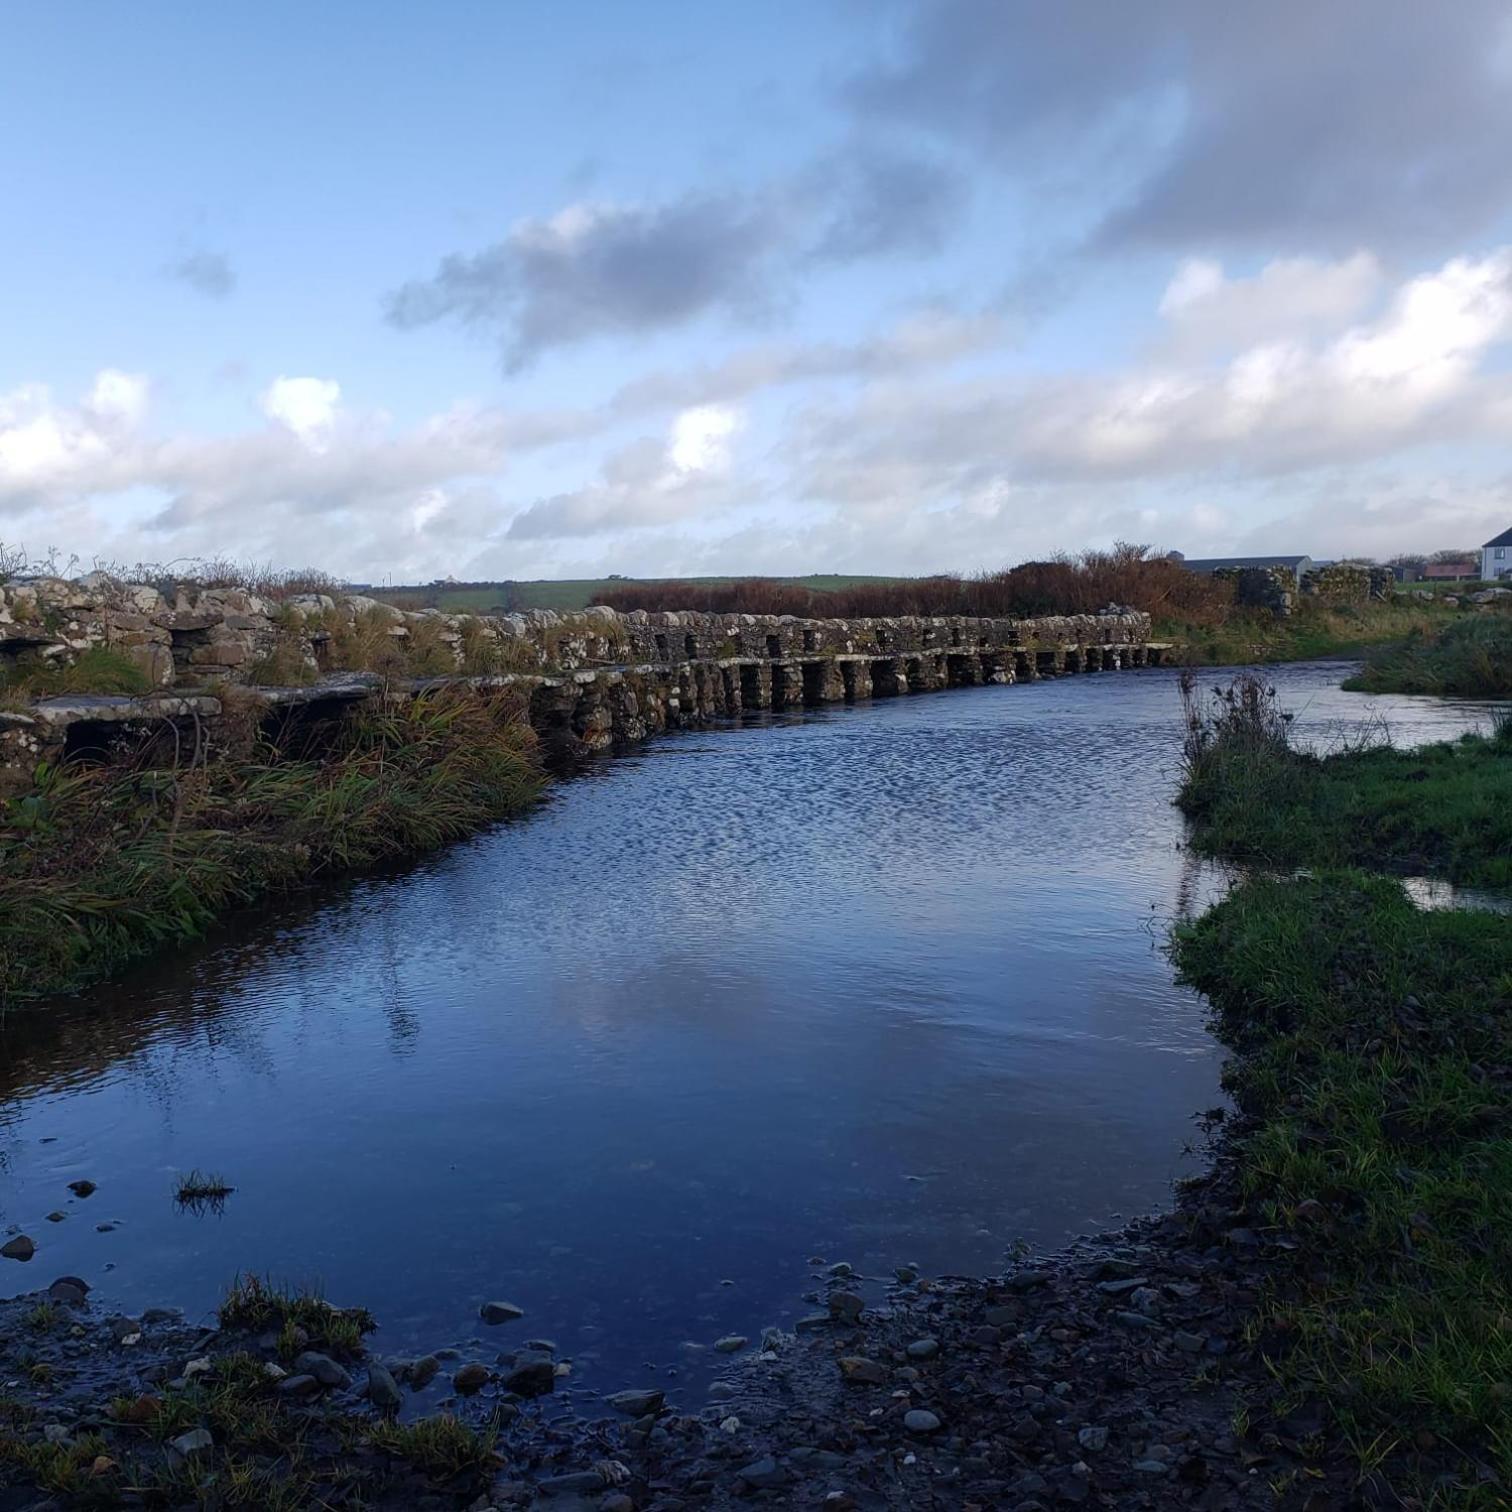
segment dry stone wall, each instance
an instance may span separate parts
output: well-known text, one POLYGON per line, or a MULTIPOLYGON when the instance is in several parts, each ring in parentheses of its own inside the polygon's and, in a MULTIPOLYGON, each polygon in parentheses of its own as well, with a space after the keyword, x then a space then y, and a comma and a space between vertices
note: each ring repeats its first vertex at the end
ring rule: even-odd
POLYGON ((1141 665, 1158 658, 1147 615, 1114 607, 1100 614, 1015 620, 958 618, 806 619, 733 614, 618 612, 600 606, 567 617, 548 611, 493 616, 406 612, 367 597, 302 593, 275 602, 240 588, 124 583, 97 573, 77 581, 39 577, 0 584, 0 764, 16 769, 70 746, 82 749, 105 728, 217 718, 228 688, 244 689, 236 698, 276 708, 330 708, 374 696, 408 696, 441 680, 467 678, 481 686, 515 686, 528 697, 532 721, 545 736, 588 750, 629 743, 668 727, 772 709, 1141 665), (27 670, 89 667, 88 654, 107 650, 135 665, 145 690, 137 696, 103 696, 86 691, 48 698, 6 697, 6 684, 24 691, 27 670))

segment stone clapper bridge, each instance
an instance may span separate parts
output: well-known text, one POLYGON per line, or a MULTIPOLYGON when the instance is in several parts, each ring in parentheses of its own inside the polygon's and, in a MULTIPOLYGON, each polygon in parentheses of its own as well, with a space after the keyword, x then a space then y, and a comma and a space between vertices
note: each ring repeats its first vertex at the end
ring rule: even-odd
POLYGON ((983 684, 1010 684, 1069 674, 1158 665, 1171 647, 1151 641, 1149 615, 1115 606, 1096 614, 1031 618, 905 617, 844 620, 683 612, 621 614, 602 605, 566 616, 543 610, 520 614, 450 615, 434 610, 408 612, 366 597, 300 593, 275 603, 243 589, 133 584, 95 574, 83 579, 34 578, 0 585, 0 656, 69 664, 97 647, 131 658, 157 690, 140 696, 74 694, 0 706, 0 768, 27 772, 40 759, 104 751, 124 738, 172 724, 212 741, 232 686, 239 706, 262 705, 270 716, 326 718, 367 699, 415 696, 448 685, 520 691, 532 724, 547 747, 581 753, 621 748, 662 731, 737 717, 745 710, 782 710, 983 684), (415 677, 353 672, 337 666, 342 630, 360 624, 394 650, 393 665, 403 665, 406 646, 425 642, 431 659, 455 662, 451 675, 415 677), (299 686, 263 686, 275 651, 298 666, 306 681, 299 686), (467 666, 479 662, 504 669, 468 676, 467 666))

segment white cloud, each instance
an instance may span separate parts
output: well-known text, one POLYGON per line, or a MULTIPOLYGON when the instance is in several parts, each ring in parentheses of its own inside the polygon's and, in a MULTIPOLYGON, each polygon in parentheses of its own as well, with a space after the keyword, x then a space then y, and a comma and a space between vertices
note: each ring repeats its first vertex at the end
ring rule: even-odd
POLYGON ((674 419, 667 454, 672 470, 679 474, 701 473, 727 470, 730 459, 730 442, 739 424, 739 413, 730 406, 711 404, 684 410, 674 419))
POLYGON ((103 422, 119 424, 129 428, 137 425, 145 414, 149 395, 149 384, 145 375, 128 373, 113 369, 105 369, 99 372, 85 400, 85 409, 103 422))
POLYGON ((1252 277, 1227 278, 1221 262, 1192 257, 1179 264, 1159 303, 1159 313, 1165 320, 1169 348, 1188 357, 1294 336, 1312 337, 1336 331, 1363 314, 1385 286, 1380 264, 1372 254, 1363 251, 1335 262, 1304 258, 1275 259, 1252 277))
POLYGON ((326 448, 336 420, 341 387, 336 381, 307 377, 291 377, 278 376, 260 398, 261 408, 268 417, 283 424, 310 449, 320 451, 326 448))
POLYGON ((611 534, 709 516, 758 491, 752 479, 743 480, 737 493, 730 485, 731 443, 743 421, 739 410, 726 405, 705 405, 684 410, 674 417, 664 443, 645 437, 618 450, 605 461, 600 478, 584 487, 538 500, 514 518, 508 532, 510 540, 527 540, 611 534))

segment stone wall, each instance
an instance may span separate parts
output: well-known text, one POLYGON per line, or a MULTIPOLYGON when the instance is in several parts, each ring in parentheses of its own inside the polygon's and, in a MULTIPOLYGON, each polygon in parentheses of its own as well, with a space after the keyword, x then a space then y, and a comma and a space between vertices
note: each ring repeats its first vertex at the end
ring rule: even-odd
POLYGON ((482 686, 515 686, 529 697, 532 722, 545 736, 590 750, 628 743, 669 727, 773 709, 1141 665, 1161 654, 1149 645, 1149 616, 1115 607, 1099 614, 1018 620, 961 618, 807 619, 732 614, 617 612, 601 606, 566 617, 547 610, 499 617, 406 612, 361 596, 295 595, 276 603, 239 588, 124 583, 98 574, 76 581, 41 578, 0 583, 0 762, 12 768, 152 723, 215 720, 232 689, 242 708, 330 709, 371 696, 408 696, 446 679, 467 678, 482 686), (144 680, 137 696, 70 695, 30 700, 4 694, 29 669, 75 665, 100 648, 130 659, 144 680))

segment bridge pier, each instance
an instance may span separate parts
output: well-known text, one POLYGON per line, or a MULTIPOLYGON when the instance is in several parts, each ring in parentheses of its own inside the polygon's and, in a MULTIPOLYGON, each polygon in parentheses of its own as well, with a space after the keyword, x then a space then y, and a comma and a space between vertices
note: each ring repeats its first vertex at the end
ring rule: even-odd
POLYGON ((907 691, 906 676, 900 676, 898 660, 892 657, 872 659, 870 666, 871 696, 876 697, 896 696, 907 691))

